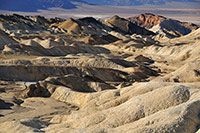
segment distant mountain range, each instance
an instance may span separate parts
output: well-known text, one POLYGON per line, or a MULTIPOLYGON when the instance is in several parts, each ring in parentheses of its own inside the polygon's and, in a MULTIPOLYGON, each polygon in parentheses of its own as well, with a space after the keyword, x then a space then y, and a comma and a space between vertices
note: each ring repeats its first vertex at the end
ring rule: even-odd
POLYGON ((0 10, 17 11, 31 12, 35 12, 39 9, 46 9, 54 7, 58 7, 66 9, 69 9, 76 8, 77 5, 72 2, 76 2, 87 3, 82 0, 0 0, 0 10))
POLYGON ((197 2, 197 4, 200 4, 200 1, 198 0, 0 0, 0 10, 16 11, 31 12, 35 12, 40 9, 44 9, 43 10, 54 7, 58 7, 66 9, 70 9, 75 8, 77 7, 77 3, 73 3, 76 2, 88 4, 103 5, 122 6, 135 6, 148 4, 153 5, 163 5, 167 2, 197 2))
POLYGON ((136 5, 135 6, 148 4, 155 5, 162 5, 166 3, 167 2, 199 2, 199 0, 83 0, 89 3, 97 4, 102 5, 106 5, 121 6, 132 6, 136 5))

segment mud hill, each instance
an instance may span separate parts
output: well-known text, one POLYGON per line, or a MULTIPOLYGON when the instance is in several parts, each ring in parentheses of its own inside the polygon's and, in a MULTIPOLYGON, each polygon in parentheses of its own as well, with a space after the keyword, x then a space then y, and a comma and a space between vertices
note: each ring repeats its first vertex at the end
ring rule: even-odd
POLYGON ((148 29, 153 27, 154 26, 158 24, 160 24, 160 22, 168 18, 165 18, 167 17, 152 14, 148 13, 144 14, 141 14, 137 16, 127 18, 128 20, 138 25, 139 26, 144 27, 148 29))
POLYGON ((127 20, 128 20, 133 23, 139 26, 143 27, 152 31, 157 34, 166 36, 167 37, 171 38, 178 37, 189 34, 191 31, 196 30, 200 27, 199 26, 195 24, 187 22, 181 22, 177 20, 174 20, 169 18, 163 17, 165 16, 156 15, 149 13, 144 13, 146 14, 141 14, 137 16, 127 18, 127 20))
POLYGON ((105 24, 113 28, 113 30, 115 30, 119 32, 124 32, 125 34, 129 34, 131 35, 135 33, 135 34, 146 35, 154 35, 154 33, 149 31, 134 24, 130 22, 123 18, 120 18, 120 17, 116 15, 117 16, 113 16, 111 19, 107 20, 106 20, 105 24))

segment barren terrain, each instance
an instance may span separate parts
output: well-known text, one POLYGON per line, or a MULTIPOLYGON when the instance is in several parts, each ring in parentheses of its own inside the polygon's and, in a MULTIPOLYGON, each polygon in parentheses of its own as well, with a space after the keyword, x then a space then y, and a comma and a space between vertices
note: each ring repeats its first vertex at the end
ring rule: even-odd
POLYGON ((131 18, 122 18, 116 15, 110 18, 98 20, 94 18, 90 17, 64 19, 54 18, 47 18, 40 16, 23 16, 15 14, 13 15, 0 15, 0 130, 1 133, 22 133, 29 132, 66 133, 112 133, 116 132, 145 133, 171 132, 184 133, 194 133, 200 131, 200 32, 199 24, 185 23, 172 19, 151 14, 144 14, 131 18))

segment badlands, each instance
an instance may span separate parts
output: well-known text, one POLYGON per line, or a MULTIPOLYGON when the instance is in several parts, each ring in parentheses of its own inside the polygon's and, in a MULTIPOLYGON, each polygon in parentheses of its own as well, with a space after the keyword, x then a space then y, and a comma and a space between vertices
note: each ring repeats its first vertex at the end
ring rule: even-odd
POLYGON ((40 16, 0 15, 0 133, 28 133, 37 132, 41 133, 45 132, 50 133, 191 133, 200 132, 200 26, 195 24, 182 22, 150 13, 128 18, 122 18, 116 15, 108 19, 100 20, 90 17, 75 19, 47 18, 40 16))

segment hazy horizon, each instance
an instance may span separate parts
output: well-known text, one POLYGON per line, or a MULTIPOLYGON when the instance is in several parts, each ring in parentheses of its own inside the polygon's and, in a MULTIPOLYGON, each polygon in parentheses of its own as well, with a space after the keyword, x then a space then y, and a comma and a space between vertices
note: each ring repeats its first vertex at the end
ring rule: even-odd
POLYGON ((118 15, 122 17, 129 17, 138 15, 144 13, 150 13, 160 15, 174 19, 181 20, 179 21, 192 22, 198 24, 200 24, 200 9, 192 8, 182 8, 185 6, 180 6, 180 8, 176 8, 172 6, 169 8, 170 5, 177 5, 174 3, 168 3, 168 6, 165 7, 161 6, 154 6, 150 5, 140 6, 107 6, 91 5, 76 3, 77 7, 73 9, 52 8, 51 8, 47 10, 38 10, 37 12, 33 12, 7 11, 0 10, 1 15, 2 14, 11 14, 15 13, 23 15, 40 15, 48 18, 55 17, 65 18, 65 19, 69 18, 73 18, 88 17, 89 16, 97 18, 108 18, 113 16, 114 15, 118 15))

